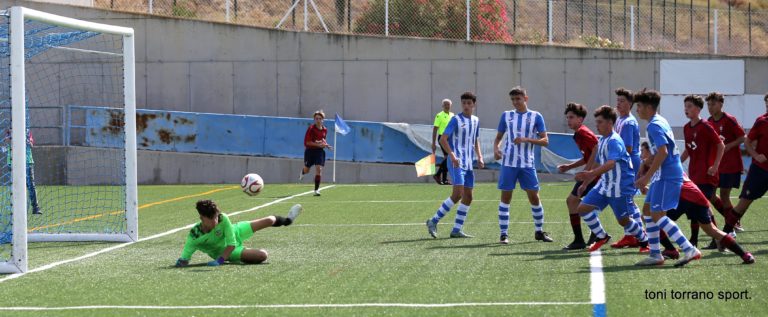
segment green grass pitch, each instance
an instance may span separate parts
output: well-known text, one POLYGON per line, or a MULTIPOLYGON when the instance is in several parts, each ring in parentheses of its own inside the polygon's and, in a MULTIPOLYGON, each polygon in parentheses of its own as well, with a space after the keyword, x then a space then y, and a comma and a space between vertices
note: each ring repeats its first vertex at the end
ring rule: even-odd
MULTIPOLYGON (((172 267, 181 252, 187 229, 0 283, 0 307, 79 307, 71 310, 0 310, 2 316, 328 316, 592 316, 594 307, 590 304, 590 257, 588 253, 559 251, 572 237, 564 202, 572 183, 542 184, 541 196, 545 211, 545 228, 556 241, 548 244, 534 241, 530 208, 524 194, 516 190, 511 208, 510 245, 498 245, 497 209, 499 194, 494 184, 478 184, 464 231, 477 236, 473 239, 447 239, 456 208, 439 225, 439 240, 428 237, 424 224, 451 190, 448 186, 387 184, 369 186, 340 185, 324 190, 322 197, 302 196, 287 198, 311 190, 311 185, 268 185, 260 196, 249 198, 232 185, 140 186, 140 236, 144 238, 197 222, 194 201, 203 198, 214 199, 227 214, 282 200, 276 203, 231 217, 238 222, 273 214, 284 215, 292 204, 303 203, 306 212, 291 227, 269 228, 256 233, 245 245, 269 250, 268 264, 205 267, 208 257, 199 252, 192 258, 193 267, 178 269, 172 267), (463 303, 487 303, 481 306, 445 307, 257 307, 252 305, 369 304, 374 303, 428 304, 463 303), (80 306, 148 306, 143 308, 86 309, 80 306), (244 305, 236 308, 189 308, 189 306, 244 305), (201 196, 176 199, 210 191, 214 192, 201 196), (173 306, 178 308, 158 310, 156 306, 173 306)), ((673 316, 755 316, 763 314, 768 300, 768 221, 764 214, 768 204, 764 198, 754 204, 742 222, 748 231, 738 234, 737 240, 757 257, 757 264, 746 266, 733 254, 704 251, 703 259, 678 270, 669 262, 661 268, 637 268, 632 265, 643 257, 632 250, 614 250, 604 246, 602 258, 608 316, 668 315, 673 316), (672 300, 672 290, 713 292, 713 300, 672 300), (747 291, 750 298, 725 302, 717 298, 720 291, 747 291), (645 290, 666 292, 667 300, 646 300, 645 290)), ((118 245, 110 243, 34 243, 29 246, 30 269, 118 245)), ((600 215, 606 230, 618 239, 623 233, 610 211, 600 215)), ((689 234, 688 219, 680 219, 684 233, 689 234)), ((701 236, 702 245, 710 239, 701 236)))

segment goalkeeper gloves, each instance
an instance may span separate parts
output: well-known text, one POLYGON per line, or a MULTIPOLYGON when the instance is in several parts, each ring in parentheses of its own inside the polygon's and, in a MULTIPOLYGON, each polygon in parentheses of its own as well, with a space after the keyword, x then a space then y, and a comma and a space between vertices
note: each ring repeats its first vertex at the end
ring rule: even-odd
POLYGON ((176 262, 175 267, 184 267, 188 265, 190 261, 179 258, 176 262))
POLYGON ((215 260, 211 261, 206 264, 209 266, 218 266, 222 264, 224 264, 225 261, 223 257, 220 257, 215 260))

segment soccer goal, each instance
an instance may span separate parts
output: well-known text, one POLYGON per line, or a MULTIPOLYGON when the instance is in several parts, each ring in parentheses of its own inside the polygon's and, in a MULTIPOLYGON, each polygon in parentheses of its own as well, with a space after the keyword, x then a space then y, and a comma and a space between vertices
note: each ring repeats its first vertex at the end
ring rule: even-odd
POLYGON ((0 128, 0 257, 0 273, 26 272, 27 268, 27 242, 70 241, 138 241, 137 199, 134 29, 78 20, 20 7, 0 11, 0 128))

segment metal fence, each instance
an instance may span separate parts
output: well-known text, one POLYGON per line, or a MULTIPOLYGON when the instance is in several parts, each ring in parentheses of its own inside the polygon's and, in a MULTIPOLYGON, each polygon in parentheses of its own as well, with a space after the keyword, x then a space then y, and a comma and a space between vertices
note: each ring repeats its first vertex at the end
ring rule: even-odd
POLYGON ((139 0, 95 0, 95 6, 110 9, 303 31, 390 36, 402 36, 509 43, 550 44, 589 47, 616 48, 650 51, 664 51, 734 55, 768 55, 768 11, 753 10, 751 3, 738 9, 721 3, 708 7, 694 6, 692 0, 435 0, 139 0))

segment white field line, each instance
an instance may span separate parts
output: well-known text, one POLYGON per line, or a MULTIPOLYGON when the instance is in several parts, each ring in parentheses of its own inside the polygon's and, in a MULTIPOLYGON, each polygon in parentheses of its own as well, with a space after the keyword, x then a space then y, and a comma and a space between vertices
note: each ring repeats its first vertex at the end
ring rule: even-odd
MULTIPOLYGON (((52 263, 29 270, 24 273, 11 274, 0 279, 0 283, 20 277, 27 274, 43 271, 65 264, 75 262, 126 247, 135 243, 151 240, 173 234, 180 231, 189 229, 195 224, 191 224, 171 230, 165 232, 142 238, 137 241, 120 244, 106 248, 77 257, 52 263)), ((313 193, 313 191, 308 191, 302 193, 282 198, 245 210, 229 213, 228 216, 235 216, 240 214, 257 210, 297 197, 313 193)), ((333 187, 336 185, 330 185, 320 189, 328 189, 333 187)))
POLYGON ((599 250, 590 254, 590 272, 591 304, 596 305, 605 305, 605 288, 604 277, 602 269, 603 268, 602 261, 601 253, 599 250))
POLYGON ((376 308, 385 307, 408 308, 439 308, 462 307, 501 306, 553 306, 576 305, 589 305, 589 302, 482 302, 474 303, 470 302, 468 303, 449 303, 431 304, 409 303, 367 303, 345 304, 283 304, 261 305, 210 305, 188 306, 123 306, 113 305, 74 306, 52 307, 0 307, 0 311, 53 311, 76 310, 183 310, 203 310, 226 309, 252 309, 299 308, 376 308))

